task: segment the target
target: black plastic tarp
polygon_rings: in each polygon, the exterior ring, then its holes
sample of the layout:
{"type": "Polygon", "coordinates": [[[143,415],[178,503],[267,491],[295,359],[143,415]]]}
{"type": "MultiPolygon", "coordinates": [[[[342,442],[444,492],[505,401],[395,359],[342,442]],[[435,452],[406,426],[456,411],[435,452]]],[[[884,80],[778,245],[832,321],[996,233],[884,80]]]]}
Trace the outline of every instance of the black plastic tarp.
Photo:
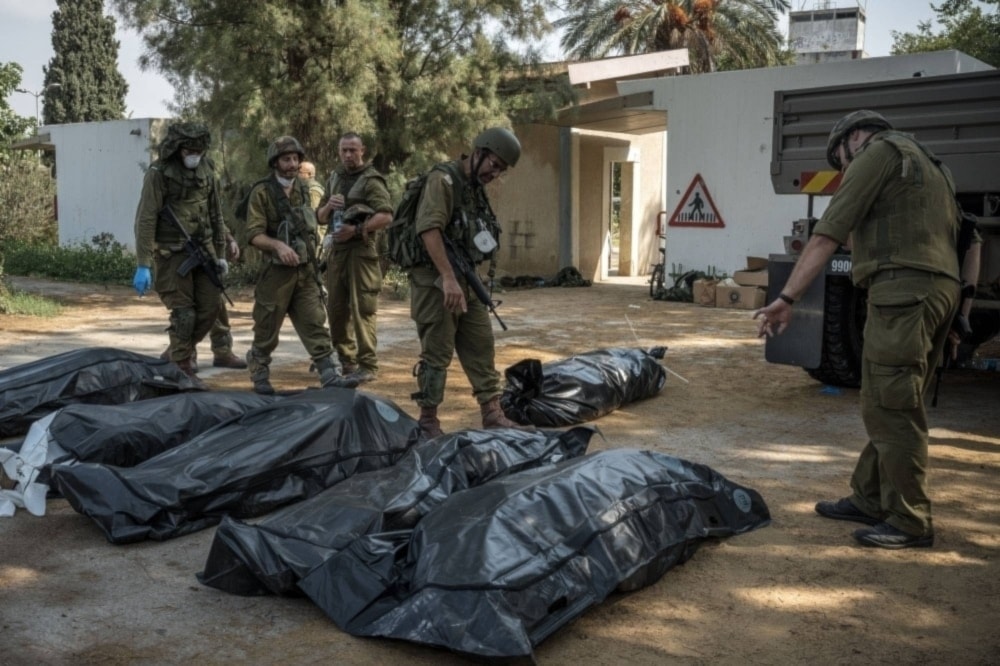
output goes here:
{"type": "Polygon", "coordinates": [[[595,430],[590,427],[578,427],[567,431],[527,431],[511,429],[469,430],[450,433],[415,445],[392,467],[356,475],[304,501],[279,509],[252,525],[226,516],[219,525],[203,572],[198,577],[204,584],[236,594],[298,594],[297,582],[330,557],[366,534],[412,528],[420,518],[454,493],[526,469],[583,455],[595,430]]]}
{"type": "Polygon", "coordinates": [[[535,645],[616,590],[631,591],[655,582],[670,568],[689,559],[704,540],[741,534],[770,523],[769,509],[757,491],[731,482],[710,468],[652,451],[610,450],[500,478],[455,494],[421,519],[414,529],[374,534],[354,541],[298,584],[341,627],[354,635],[388,637],[443,647],[477,656],[509,658],[530,655],[535,645]]]}
{"type": "Polygon", "coordinates": [[[85,348],[56,355],[0,371],[0,438],[22,435],[27,432],[32,422],[59,408],[78,403],[109,405],[119,404],[187,391],[202,390],[172,362],[113,348],[85,348]]]}
{"type": "Polygon", "coordinates": [[[217,524],[225,514],[250,518],[311,496],[355,474],[391,465],[421,438],[419,424],[390,401],[361,391],[336,388],[306,391],[249,412],[132,468],[96,464],[54,465],[50,468],[53,485],[77,511],[93,519],[112,543],[127,543],[147,539],[164,540],[217,524]]]}
{"type": "Polygon", "coordinates": [[[560,427],[586,422],[603,416],[629,403],[655,395],[664,387],[667,373],[659,362],[665,355],[666,347],[655,347],[648,350],[633,348],[612,348],[597,350],[544,364],[536,359],[525,359],[505,370],[506,386],[501,397],[501,404],[507,417],[520,424],[531,424],[542,427],[560,427]]]}

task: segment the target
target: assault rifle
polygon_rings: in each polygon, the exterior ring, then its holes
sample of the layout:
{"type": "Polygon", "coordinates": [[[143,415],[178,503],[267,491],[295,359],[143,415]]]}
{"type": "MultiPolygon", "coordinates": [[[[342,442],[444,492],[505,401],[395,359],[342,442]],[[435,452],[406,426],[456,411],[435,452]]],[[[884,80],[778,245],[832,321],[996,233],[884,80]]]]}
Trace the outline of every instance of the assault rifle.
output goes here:
{"type": "Polygon", "coordinates": [[[454,270],[463,276],[476,295],[478,299],[489,311],[493,315],[504,331],[509,329],[498,315],[496,308],[502,301],[494,301],[479,277],[472,262],[468,260],[464,253],[459,251],[446,234],[441,233],[448,258],[454,270]]]}
{"type": "Polygon", "coordinates": [[[165,204],[161,212],[162,217],[176,225],[186,239],[183,248],[189,257],[177,268],[177,273],[182,277],[188,275],[192,269],[200,266],[203,270],[213,285],[217,287],[226,299],[230,306],[234,306],[233,302],[226,292],[217,264],[199,243],[195,242],[191,236],[176,216],[168,204],[165,204]]]}

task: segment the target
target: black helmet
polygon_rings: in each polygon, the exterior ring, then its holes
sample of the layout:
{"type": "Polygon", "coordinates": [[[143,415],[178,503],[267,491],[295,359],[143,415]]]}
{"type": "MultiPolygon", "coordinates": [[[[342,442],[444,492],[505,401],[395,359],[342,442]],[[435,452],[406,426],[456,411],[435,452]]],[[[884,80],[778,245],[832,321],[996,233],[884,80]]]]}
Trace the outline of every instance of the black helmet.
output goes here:
{"type": "Polygon", "coordinates": [[[521,153],[521,146],[515,135],[509,130],[499,127],[493,127],[482,131],[475,139],[473,144],[475,148],[480,148],[488,150],[499,157],[510,167],[516,166],[521,153]]]}
{"type": "Polygon", "coordinates": [[[893,128],[890,122],[878,112],[863,109],[848,114],[840,119],[834,126],[829,136],[827,146],[827,162],[838,171],[843,168],[836,154],[837,147],[853,130],[859,127],[867,127],[878,128],[879,131],[893,128]]]}
{"type": "Polygon", "coordinates": [[[269,168],[273,168],[276,161],[281,156],[288,153],[297,153],[300,160],[304,160],[305,156],[304,150],[299,142],[296,138],[289,136],[281,136],[273,141],[269,147],[267,153],[267,164],[269,168]]]}
{"type": "Polygon", "coordinates": [[[200,152],[205,152],[211,145],[211,135],[207,126],[201,123],[187,122],[172,123],[168,129],[166,137],[160,145],[159,151],[160,159],[166,160],[175,154],[182,148],[200,152]]]}
{"type": "Polygon", "coordinates": [[[364,222],[376,212],[370,207],[364,204],[354,204],[346,209],[344,212],[343,220],[345,223],[358,224],[364,222]]]}

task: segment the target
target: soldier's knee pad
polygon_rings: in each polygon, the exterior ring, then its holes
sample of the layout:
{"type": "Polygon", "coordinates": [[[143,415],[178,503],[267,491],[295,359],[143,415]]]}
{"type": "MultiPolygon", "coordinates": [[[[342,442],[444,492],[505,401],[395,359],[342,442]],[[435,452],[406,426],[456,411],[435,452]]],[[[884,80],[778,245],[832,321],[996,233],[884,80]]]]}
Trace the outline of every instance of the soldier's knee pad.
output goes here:
{"type": "Polygon", "coordinates": [[[183,340],[190,340],[193,336],[196,320],[196,311],[192,308],[176,308],[171,311],[170,320],[172,330],[177,337],[183,340]]]}
{"type": "Polygon", "coordinates": [[[433,407],[439,405],[443,400],[447,374],[447,369],[430,367],[425,361],[421,361],[414,366],[413,373],[417,380],[419,391],[410,396],[422,407],[433,407]]]}

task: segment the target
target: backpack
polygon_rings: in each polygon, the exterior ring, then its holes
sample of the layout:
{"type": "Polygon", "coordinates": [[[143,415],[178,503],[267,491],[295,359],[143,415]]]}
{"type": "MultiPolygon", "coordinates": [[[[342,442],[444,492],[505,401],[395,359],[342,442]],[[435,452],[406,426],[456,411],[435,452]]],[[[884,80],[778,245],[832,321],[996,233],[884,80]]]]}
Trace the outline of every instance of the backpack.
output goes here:
{"type": "MultiPolygon", "coordinates": [[[[418,265],[432,263],[421,240],[417,235],[415,222],[417,209],[421,194],[429,171],[407,181],[401,199],[394,212],[393,220],[386,229],[386,235],[388,242],[388,258],[402,269],[408,269],[418,265]]],[[[442,170],[451,175],[453,183],[461,181],[452,171],[448,163],[435,165],[431,170],[442,170]]]]}

